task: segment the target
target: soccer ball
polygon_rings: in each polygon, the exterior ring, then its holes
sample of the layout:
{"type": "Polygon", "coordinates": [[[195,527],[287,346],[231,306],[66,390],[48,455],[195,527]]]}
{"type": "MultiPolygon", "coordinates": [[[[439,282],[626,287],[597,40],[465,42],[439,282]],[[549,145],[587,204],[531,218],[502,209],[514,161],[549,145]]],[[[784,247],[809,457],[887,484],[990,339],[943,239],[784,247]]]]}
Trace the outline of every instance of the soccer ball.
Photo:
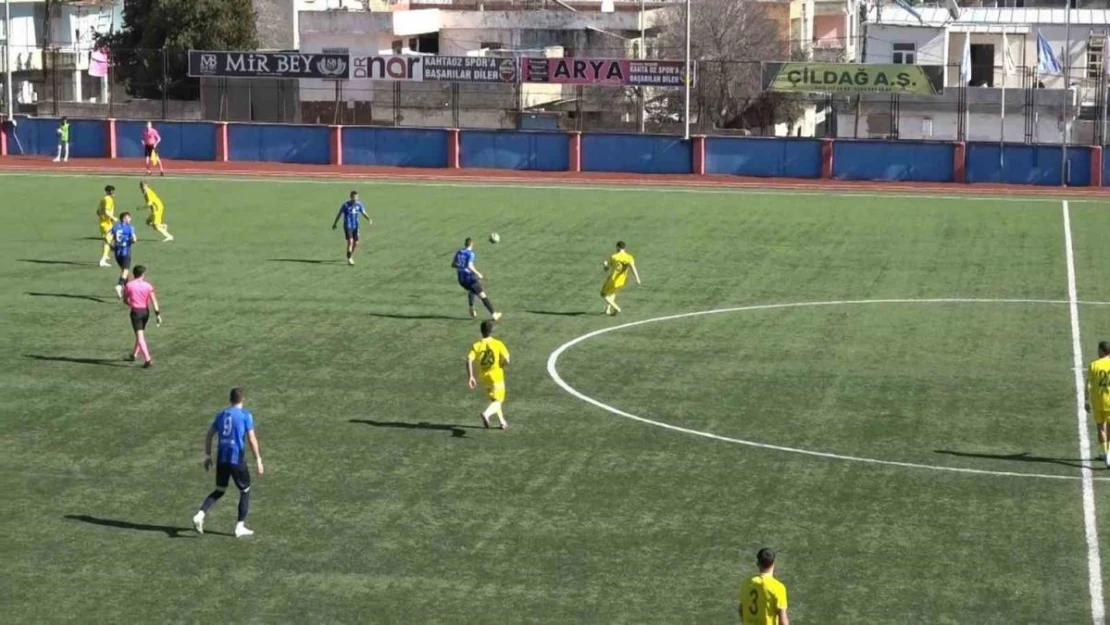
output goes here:
{"type": "Polygon", "coordinates": [[[489,241],[494,244],[498,243],[500,242],[500,238],[499,234],[495,233],[491,233],[489,236],[489,241]]]}

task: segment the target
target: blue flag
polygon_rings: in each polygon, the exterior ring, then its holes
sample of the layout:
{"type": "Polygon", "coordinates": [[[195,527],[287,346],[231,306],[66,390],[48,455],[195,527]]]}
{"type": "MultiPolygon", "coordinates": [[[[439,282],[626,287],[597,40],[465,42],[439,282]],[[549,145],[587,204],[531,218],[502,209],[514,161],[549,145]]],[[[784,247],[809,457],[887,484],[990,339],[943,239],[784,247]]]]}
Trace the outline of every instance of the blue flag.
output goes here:
{"type": "Polygon", "coordinates": [[[1037,46],[1038,72],[1045,74],[1062,74],[1063,70],[1060,62],[1053,51],[1051,46],[1038,29],[1037,34],[1037,46]]]}

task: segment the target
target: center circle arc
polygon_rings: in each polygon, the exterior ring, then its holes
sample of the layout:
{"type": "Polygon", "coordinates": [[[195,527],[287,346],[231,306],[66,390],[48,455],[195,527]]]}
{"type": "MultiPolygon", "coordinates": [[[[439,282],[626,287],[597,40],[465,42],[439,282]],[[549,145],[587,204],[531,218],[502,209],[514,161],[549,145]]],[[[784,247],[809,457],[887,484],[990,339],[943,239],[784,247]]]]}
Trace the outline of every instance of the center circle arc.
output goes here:
{"type": "MultiPolygon", "coordinates": [[[[655,323],[721,314],[770,310],[849,306],[908,304],[921,305],[962,304],[1019,304],[1068,305],[1069,300],[1031,299],[945,298],[928,299],[888,299],[842,300],[749,305],[683,313],[650,318],[598,329],[569,340],[558,347],[548,356],[547,373],[558,386],[573,397],[615,415],[645,424],[684,434],[760,449],[797,454],[824,459],[893,467],[975,475],[1060,480],[1081,480],[1081,475],[1059,475],[953,467],[847,455],[736,438],[684,427],[630,413],[589,396],[570,385],[558,371],[558,359],[569,349],[589,340],[612,332],[655,323]]],[[[1094,477],[1095,481],[1110,482],[1108,477],[1094,477]]],[[[1082,304],[1103,305],[1103,302],[1077,302],[1082,304]]]]}

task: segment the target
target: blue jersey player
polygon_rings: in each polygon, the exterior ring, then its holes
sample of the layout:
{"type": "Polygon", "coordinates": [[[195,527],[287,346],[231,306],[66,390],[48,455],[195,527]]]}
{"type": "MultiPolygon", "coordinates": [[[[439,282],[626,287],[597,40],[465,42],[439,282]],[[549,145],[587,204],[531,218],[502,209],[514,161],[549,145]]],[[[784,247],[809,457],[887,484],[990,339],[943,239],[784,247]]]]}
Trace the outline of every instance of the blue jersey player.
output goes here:
{"type": "Polygon", "coordinates": [[[350,266],[354,264],[353,255],[358,245],[359,239],[360,216],[366,219],[368,223],[372,224],[363,204],[359,199],[358,191],[351,191],[348,201],[342,204],[333,222],[333,230],[337,228],[339,221],[343,219],[347,261],[350,266]]]}
{"type": "Polygon", "coordinates": [[[115,288],[118,298],[123,299],[123,289],[128,280],[131,264],[131,247],[137,240],[134,228],[131,224],[131,216],[129,212],[123,212],[116,223],[112,226],[105,238],[106,241],[113,251],[115,260],[121,271],[121,275],[115,288]]]}
{"type": "Polygon", "coordinates": [[[470,314],[473,318],[477,316],[474,306],[475,297],[479,298],[490,313],[493,319],[497,320],[501,318],[501,313],[495,311],[494,307],[488,298],[481,283],[482,275],[474,266],[475,254],[473,250],[474,242],[469,236],[464,242],[464,247],[456,252],[451,266],[456,270],[458,283],[467,293],[470,314]]]}
{"type": "Polygon", "coordinates": [[[210,508],[224,495],[230,480],[234,481],[240,492],[237,523],[234,532],[236,537],[251,536],[254,532],[244,525],[249,509],[251,478],[246,458],[246,445],[248,441],[255,459],[258,474],[263,476],[264,472],[258,441],[255,435],[253,416],[251,412],[243,407],[245,394],[241,388],[233,388],[230,393],[231,405],[217,414],[205,438],[205,454],[204,467],[206,471],[212,466],[211,447],[214,438],[219,438],[216,465],[216,488],[207,497],[193,519],[194,529],[202,534],[205,517],[210,508]]]}

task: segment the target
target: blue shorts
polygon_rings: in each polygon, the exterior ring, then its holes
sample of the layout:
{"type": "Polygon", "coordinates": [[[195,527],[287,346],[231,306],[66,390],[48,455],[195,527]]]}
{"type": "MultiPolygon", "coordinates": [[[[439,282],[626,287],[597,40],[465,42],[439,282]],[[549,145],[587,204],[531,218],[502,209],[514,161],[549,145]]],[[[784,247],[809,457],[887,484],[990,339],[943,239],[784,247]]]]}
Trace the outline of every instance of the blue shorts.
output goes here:
{"type": "Polygon", "coordinates": [[[345,226],[344,231],[345,239],[349,240],[353,240],[357,242],[359,239],[359,228],[350,228],[345,226]]]}
{"type": "Polygon", "coordinates": [[[120,269],[125,269],[129,270],[131,266],[131,260],[130,251],[123,254],[116,253],[114,257],[116,262],[120,269]]]}
{"type": "Polygon", "coordinates": [[[460,274],[458,277],[458,284],[465,290],[476,295],[479,294],[484,290],[478,278],[472,274],[460,274]]]}

